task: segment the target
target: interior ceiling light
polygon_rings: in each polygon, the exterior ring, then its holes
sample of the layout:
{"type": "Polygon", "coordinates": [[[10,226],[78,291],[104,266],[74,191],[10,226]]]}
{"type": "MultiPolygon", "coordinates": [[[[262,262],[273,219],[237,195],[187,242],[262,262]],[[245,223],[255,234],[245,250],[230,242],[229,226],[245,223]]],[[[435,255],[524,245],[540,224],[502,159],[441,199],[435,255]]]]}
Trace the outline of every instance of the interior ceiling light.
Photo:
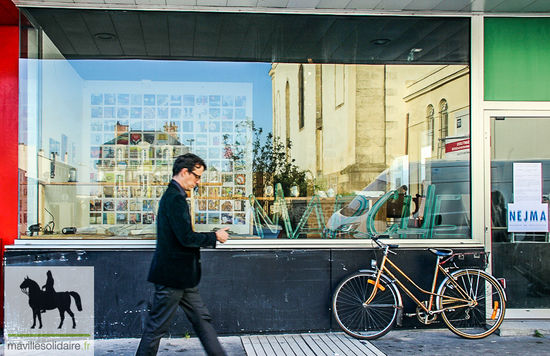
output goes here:
{"type": "Polygon", "coordinates": [[[104,40],[111,40],[115,38],[116,36],[114,34],[108,33],[98,33],[93,36],[97,39],[104,40]]]}
{"type": "Polygon", "coordinates": [[[372,44],[382,46],[380,45],[385,45],[391,42],[391,40],[390,39],[386,39],[382,38],[380,39],[376,39],[371,41],[372,44]]]}
{"type": "Polygon", "coordinates": [[[422,48],[412,48],[409,53],[407,59],[409,62],[414,60],[414,54],[422,51],[422,48]]]}

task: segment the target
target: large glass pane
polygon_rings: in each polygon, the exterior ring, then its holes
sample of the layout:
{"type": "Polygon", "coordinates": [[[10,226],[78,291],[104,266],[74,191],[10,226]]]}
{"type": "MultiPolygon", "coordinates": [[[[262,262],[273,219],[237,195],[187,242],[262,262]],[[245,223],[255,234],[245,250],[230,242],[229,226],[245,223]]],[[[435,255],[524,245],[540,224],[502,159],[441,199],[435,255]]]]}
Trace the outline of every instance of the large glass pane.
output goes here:
{"type": "MultiPolygon", "coordinates": [[[[283,56],[286,41],[273,57],[284,61],[264,62],[264,51],[253,61],[219,61],[75,59],[62,41],[50,39],[42,32],[41,59],[22,58],[22,108],[21,132],[27,133],[21,144],[22,187],[27,189],[28,225],[21,229],[23,238],[155,238],[156,205],[171,177],[172,162],[177,156],[191,151],[205,159],[208,167],[198,188],[190,194],[189,202],[194,215],[195,230],[206,231],[229,225],[233,238],[364,238],[373,233],[399,238],[470,239],[469,65],[464,62],[462,45],[431,47],[419,40],[407,46],[405,58],[384,46],[392,41],[375,43],[379,55],[376,61],[369,60],[366,53],[349,56],[358,43],[343,45],[341,56],[326,58],[317,64],[311,59],[301,64],[283,56]]],[[[404,23],[428,32],[446,21],[416,20],[404,23]]],[[[457,27],[456,38],[464,38],[464,21],[450,21],[457,27]]],[[[351,18],[338,18],[336,24],[352,23],[351,18]]],[[[36,10],[38,20],[46,13],[36,10]]]]}
{"type": "Polygon", "coordinates": [[[550,308],[550,265],[547,257],[550,252],[548,225],[548,206],[550,190],[550,146],[545,134],[550,126],[550,118],[528,118],[500,117],[491,119],[491,195],[493,264],[494,276],[506,278],[507,286],[508,308],[550,308]],[[515,227],[519,220],[524,226],[519,228],[515,227]],[[530,190],[533,194],[521,194],[530,190]]]}
{"type": "Polygon", "coordinates": [[[27,66],[40,68],[40,109],[28,104],[40,117],[38,122],[30,120],[29,125],[38,128],[37,147],[27,151],[29,162],[36,160],[36,183],[30,187],[34,220],[41,222],[44,233],[57,232],[68,227],[76,227],[80,234],[154,237],[155,205],[171,178],[171,164],[177,155],[192,151],[207,160],[208,168],[200,187],[193,195],[196,228],[208,230],[227,223],[239,235],[302,237],[365,237],[367,233],[389,233],[400,238],[469,238],[469,131],[468,66],[335,65],[137,61],[71,61],[53,60],[25,60],[27,66]],[[299,82],[303,82],[303,114],[299,109],[299,82]],[[442,86],[431,89],[433,85],[451,77],[442,86]],[[211,75],[214,70],[223,71],[225,76],[211,75]],[[375,204],[381,196],[385,204],[375,204]],[[299,127],[301,113],[304,125],[299,127]]]}

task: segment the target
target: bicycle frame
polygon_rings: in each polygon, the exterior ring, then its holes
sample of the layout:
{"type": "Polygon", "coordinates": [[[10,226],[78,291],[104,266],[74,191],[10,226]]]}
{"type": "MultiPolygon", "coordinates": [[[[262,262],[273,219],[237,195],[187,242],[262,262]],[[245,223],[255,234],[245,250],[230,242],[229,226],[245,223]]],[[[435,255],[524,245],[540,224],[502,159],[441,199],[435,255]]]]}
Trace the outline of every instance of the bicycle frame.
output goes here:
{"type": "Polygon", "coordinates": [[[431,291],[426,291],[420,287],[388,258],[388,253],[393,252],[389,250],[390,246],[386,245],[384,248],[384,253],[381,264],[376,273],[376,280],[372,283],[378,288],[373,288],[373,291],[368,299],[364,304],[365,306],[372,302],[378,291],[381,286],[379,283],[382,272],[391,278],[392,282],[396,284],[425,312],[429,315],[440,314],[447,310],[470,307],[474,307],[477,303],[452,277],[450,273],[442,265],[449,260],[447,259],[442,262],[443,256],[437,256],[436,266],[431,291]],[[439,271],[443,276],[448,278],[463,298],[456,298],[439,294],[434,291],[437,286],[439,271]],[[427,307],[422,302],[386,267],[386,263],[390,265],[393,269],[410,283],[419,291],[430,296],[427,307]],[[452,307],[433,310],[435,297],[440,297],[444,301],[453,302],[452,307]]]}

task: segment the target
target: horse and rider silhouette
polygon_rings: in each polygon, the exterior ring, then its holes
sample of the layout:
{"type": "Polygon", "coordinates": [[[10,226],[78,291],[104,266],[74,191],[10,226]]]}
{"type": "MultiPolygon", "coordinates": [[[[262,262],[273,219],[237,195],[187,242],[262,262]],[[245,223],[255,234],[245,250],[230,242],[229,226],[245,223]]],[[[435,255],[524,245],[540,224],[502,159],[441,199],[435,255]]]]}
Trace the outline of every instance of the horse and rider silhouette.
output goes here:
{"type": "Polygon", "coordinates": [[[41,289],[38,284],[27,276],[24,280],[20,287],[23,293],[27,294],[29,298],[29,306],[31,307],[33,314],[33,324],[30,329],[34,329],[36,325],[36,319],[38,319],[39,324],[39,328],[42,328],[42,323],[41,314],[49,310],[58,309],[61,320],[58,329],[62,327],[65,317],[65,311],[69,314],[72,319],[73,324],[72,329],[76,328],[76,324],[74,314],[70,309],[71,303],[71,296],[74,298],[78,311],[82,311],[82,307],[80,295],[75,291],[56,292],[54,288],[54,280],[51,271],[47,270],[47,282],[41,289]]]}

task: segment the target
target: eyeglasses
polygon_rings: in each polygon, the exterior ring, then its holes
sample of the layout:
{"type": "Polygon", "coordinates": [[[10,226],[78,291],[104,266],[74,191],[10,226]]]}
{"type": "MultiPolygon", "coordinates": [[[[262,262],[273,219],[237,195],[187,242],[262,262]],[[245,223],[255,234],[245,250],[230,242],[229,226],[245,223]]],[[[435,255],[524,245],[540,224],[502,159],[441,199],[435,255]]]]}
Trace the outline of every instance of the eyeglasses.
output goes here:
{"type": "Polygon", "coordinates": [[[189,171],[190,173],[194,175],[197,181],[200,181],[201,177],[201,175],[197,175],[197,174],[191,171],[189,171]]]}

